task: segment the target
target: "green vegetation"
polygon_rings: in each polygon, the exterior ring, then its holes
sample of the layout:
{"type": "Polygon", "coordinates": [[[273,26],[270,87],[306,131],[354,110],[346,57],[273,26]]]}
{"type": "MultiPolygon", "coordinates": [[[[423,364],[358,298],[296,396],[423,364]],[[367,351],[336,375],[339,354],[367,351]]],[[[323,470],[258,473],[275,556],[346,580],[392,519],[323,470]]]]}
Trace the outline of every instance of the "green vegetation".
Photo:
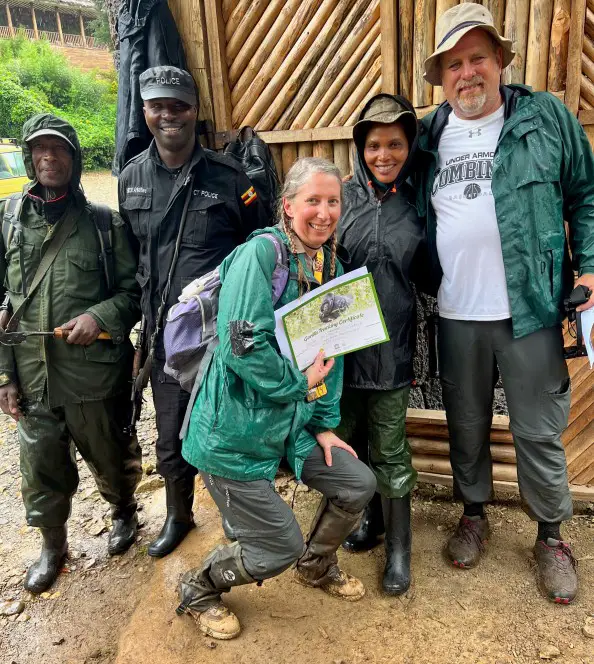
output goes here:
{"type": "Polygon", "coordinates": [[[104,44],[112,48],[113,46],[109,25],[108,17],[105,0],[94,0],[94,3],[99,13],[97,17],[90,22],[90,29],[91,33],[97,42],[104,44]]]}
{"type": "Polygon", "coordinates": [[[35,113],[51,112],[65,119],[73,125],[77,131],[82,147],[85,169],[109,168],[115,148],[114,132],[116,112],[117,81],[115,72],[109,74],[102,72],[86,73],[72,66],[64,56],[55,50],[46,41],[29,41],[21,35],[13,39],[0,41],[0,60],[4,63],[0,75],[0,136],[20,138],[23,123],[35,113]]]}

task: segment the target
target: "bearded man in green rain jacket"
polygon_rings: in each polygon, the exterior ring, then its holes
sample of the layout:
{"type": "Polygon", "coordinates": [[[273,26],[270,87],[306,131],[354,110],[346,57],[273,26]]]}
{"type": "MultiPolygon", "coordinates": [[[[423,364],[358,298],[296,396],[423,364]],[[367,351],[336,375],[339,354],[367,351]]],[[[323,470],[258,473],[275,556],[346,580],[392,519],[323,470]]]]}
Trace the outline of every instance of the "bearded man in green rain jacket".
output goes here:
{"type": "Polygon", "coordinates": [[[125,431],[129,418],[129,384],[133,354],[128,332],[139,318],[139,289],[135,281],[136,259],[124,222],[112,211],[109,227],[100,233],[100,212],[89,204],[80,186],[82,166],[81,148],[74,128],[50,113],[33,117],[23,126],[23,156],[30,179],[18,200],[0,203],[0,217],[4,223],[0,251],[0,281],[5,298],[1,326],[24,332],[63,329],[68,338],[29,336],[21,345],[0,345],[0,408],[18,422],[23,496],[28,524],[40,529],[44,540],[41,556],[28,570],[24,587],[38,594],[54,583],[67,552],[66,523],[78,482],[75,448],[89,465],[102,496],[112,505],[112,528],[107,549],[111,555],[124,552],[135,541],[137,522],[134,492],[141,475],[141,454],[136,436],[125,431]],[[111,339],[97,339],[101,333],[107,333],[111,339]],[[56,254],[48,268],[48,255],[56,254]]]}

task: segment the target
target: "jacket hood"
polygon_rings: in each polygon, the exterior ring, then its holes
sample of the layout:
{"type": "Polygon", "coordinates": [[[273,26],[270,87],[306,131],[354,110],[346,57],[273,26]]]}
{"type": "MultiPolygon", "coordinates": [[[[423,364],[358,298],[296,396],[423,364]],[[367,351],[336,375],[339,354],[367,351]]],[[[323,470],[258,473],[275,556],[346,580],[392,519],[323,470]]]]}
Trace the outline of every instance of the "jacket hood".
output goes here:
{"type": "Polygon", "coordinates": [[[365,162],[364,155],[364,145],[369,127],[374,122],[390,123],[390,112],[397,122],[402,124],[409,143],[409,155],[393,185],[398,188],[410,175],[416,155],[419,132],[416,113],[412,104],[404,96],[381,93],[371,98],[363,108],[353,129],[353,137],[357,151],[354,177],[362,187],[367,188],[369,181],[372,180],[372,175],[365,162]],[[383,102],[382,107],[387,108],[392,106],[393,110],[380,113],[375,120],[375,114],[370,113],[372,105],[376,109],[379,101],[383,102]]]}
{"type": "Polygon", "coordinates": [[[75,129],[68,123],[64,120],[52,114],[46,113],[35,115],[24,123],[22,134],[22,147],[23,157],[28,177],[33,181],[33,186],[37,185],[37,181],[33,164],[31,152],[28,142],[33,135],[42,130],[51,130],[51,134],[63,136],[74,148],[73,167],[72,177],[70,182],[71,190],[75,191],[79,189],[82,171],[82,155],[79,140],[75,129]]]}

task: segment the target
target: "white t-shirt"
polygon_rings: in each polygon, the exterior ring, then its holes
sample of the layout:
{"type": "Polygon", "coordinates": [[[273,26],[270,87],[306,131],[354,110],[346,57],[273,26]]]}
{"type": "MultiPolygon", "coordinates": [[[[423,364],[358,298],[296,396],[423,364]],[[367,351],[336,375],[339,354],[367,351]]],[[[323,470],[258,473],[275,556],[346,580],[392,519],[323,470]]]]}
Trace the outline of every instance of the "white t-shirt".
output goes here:
{"type": "Polygon", "coordinates": [[[504,121],[504,105],[493,113],[478,120],[462,120],[452,112],[440,138],[438,164],[432,192],[432,201],[437,221],[437,249],[444,276],[438,294],[438,305],[441,316],[452,319],[493,321],[511,318],[500,238],[491,186],[493,158],[504,121]]]}

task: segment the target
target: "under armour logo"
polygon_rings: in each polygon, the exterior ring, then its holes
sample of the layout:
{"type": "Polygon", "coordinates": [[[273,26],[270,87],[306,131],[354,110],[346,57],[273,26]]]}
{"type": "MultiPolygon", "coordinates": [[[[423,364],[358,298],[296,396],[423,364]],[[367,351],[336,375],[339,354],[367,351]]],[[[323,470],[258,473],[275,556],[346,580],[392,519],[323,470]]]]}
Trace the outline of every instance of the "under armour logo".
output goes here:
{"type": "Polygon", "coordinates": [[[479,128],[475,130],[469,130],[469,138],[473,138],[474,135],[481,136],[481,128],[479,128]]]}

